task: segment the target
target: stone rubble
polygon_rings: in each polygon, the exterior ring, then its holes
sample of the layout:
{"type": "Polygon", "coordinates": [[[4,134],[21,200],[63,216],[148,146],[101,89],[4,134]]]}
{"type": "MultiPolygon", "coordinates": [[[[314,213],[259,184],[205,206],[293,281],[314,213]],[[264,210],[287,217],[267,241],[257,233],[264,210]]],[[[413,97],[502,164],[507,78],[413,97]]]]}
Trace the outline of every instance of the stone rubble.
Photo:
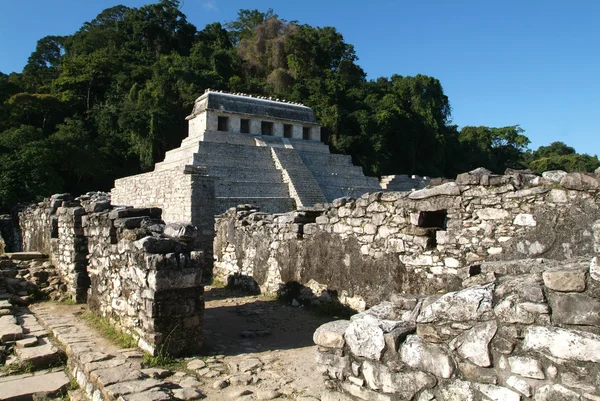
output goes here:
{"type": "Polygon", "coordinates": [[[476,400],[520,401],[528,399],[552,401],[565,400],[600,400],[600,322],[596,321],[600,308],[592,305],[600,298],[600,283],[591,278],[590,263],[582,259],[562,262],[545,261],[541,264],[535,261],[492,263],[482,265],[463,289],[440,295],[418,297],[405,294],[383,303],[352,317],[350,321],[337,321],[326,324],[317,329],[313,338],[318,347],[316,360],[330,389],[321,399],[341,400],[476,400]],[[413,329],[399,337],[399,342],[381,340],[393,333],[402,322],[413,329]],[[588,297],[585,302],[576,297],[588,297]],[[412,314],[405,313],[413,307],[412,314]]]}

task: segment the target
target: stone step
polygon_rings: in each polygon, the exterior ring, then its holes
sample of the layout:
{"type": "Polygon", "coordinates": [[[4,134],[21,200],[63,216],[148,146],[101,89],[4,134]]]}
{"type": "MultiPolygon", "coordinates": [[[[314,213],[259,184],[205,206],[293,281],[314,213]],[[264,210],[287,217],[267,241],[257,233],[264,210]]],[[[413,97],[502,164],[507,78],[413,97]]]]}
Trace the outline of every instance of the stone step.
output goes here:
{"type": "Polygon", "coordinates": [[[255,158],[270,157],[270,152],[268,147],[251,146],[232,144],[224,143],[202,142],[195,153],[202,156],[208,155],[213,156],[217,155],[225,158],[236,157],[255,158]]]}
{"type": "Polygon", "coordinates": [[[34,394],[42,394],[46,397],[51,396],[57,396],[65,393],[71,381],[64,371],[58,371],[56,372],[37,372],[34,374],[28,374],[9,376],[0,378],[0,399],[4,401],[11,401],[32,400],[34,394]]]}
{"type": "Polygon", "coordinates": [[[271,158],[270,155],[257,157],[225,157],[215,154],[207,154],[201,155],[195,154],[193,163],[194,165],[230,167],[253,168],[259,170],[269,170],[274,171],[275,167],[271,158]]]}
{"type": "Polygon", "coordinates": [[[307,167],[297,151],[295,149],[281,148],[272,148],[271,153],[275,163],[278,167],[283,169],[286,173],[289,181],[290,191],[293,195],[295,191],[295,196],[298,203],[297,207],[305,207],[314,205],[316,203],[323,203],[327,201],[321,189],[320,185],[307,167]]]}
{"type": "Polygon", "coordinates": [[[324,177],[333,176],[365,176],[361,167],[352,165],[353,166],[327,165],[312,165],[308,164],[309,169],[317,179],[321,176],[326,176],[324,177]]]}
{"type": "Polygon", "coordinates": [[[298,152],[300,156],[304,161],[308,165],[323,165],[328,166],[332,165],[347,166],[353,166],[352,160],[349,155],[335,154],[329,154],[318,152],[314,152],[302,151],[298,152]]]}
{"type": "Polygon", "coordinates": [[[370,188],[374,191],[379,191],[383,188],[379,185],[379,180],[375,177],[361,176],[331,175],[329,176],[319,176],[318,178],[320,185],[326,187],[333,186],[353,188],[353,187],[364,188],[370,188]]]}
{"type": "Polygon", "coordinates": [[[288,185],[283,183],[271,183],[267,184],[259,182],[241,182],[218,180],[215,184],[215,196],[218,197],[289,197],[288,185]]]}
{"type": "Polygon", "coordinates": [[[11,315],[0,316],[0,343],[13,342],[22,339],[24,336],[23,329],[16,319],[11,315]]]}
{"type": "Polygon", "coordinates": [[[290,144],[298,151],[302,151],[322,153],[330,153],[329,146],[323,143],[318,141],[306,140],[293,139],[289,139],[290,144]]]}
{"type": "MultiPolygon", "coordinates": [[[[235,133],[224,132],[216,131],[205,131],[202,136],[203,142],[213,142],[235,144],[239,145],[252,146],[256,146],[256,138],[262,138],[262,135],[258,135],[235,133]]],[[[194,139],[187,139],[187,138],[183,141],[191,141],[194,139]]],[[[200,139],[195,139],[198,141],[200,139]]]]}
{"type": "Polygon", "coordinates": [[[225,180],[235,182],[257,182],[265,184],[274,183],[282,183],[282,176],[281,171],[273,169],[274,170],[261,170],[253,168],[242,168],[238,166],[234,167],[220,166],[209,166],[207,169],[207,173],[211,176],[218,177],[222,180],[225,180]]]}
{"type": "Polygon", "coordinates": [[[217,197],[215,200],[216,207],[215,214],[222,214],[230,208],[243,204],[250,204],[256,207],[259,207],[262,212],[271,213],[283,213],[291,211],[295,209],[295,204],[294,200],[288,197],[283,197],[279,198],[273,197],[249,197],[245,198],[239,197],[217,197]]]}
{"type": "Polygon", "coordinates": [[[36,346],[26,347],[15,347],[15,353],[19,360],[20,365],[37,370],[46,368],[58,364],[63,356],[62,352],[49,341],[45,339],[39,339],[40,344],[36,346]]]}

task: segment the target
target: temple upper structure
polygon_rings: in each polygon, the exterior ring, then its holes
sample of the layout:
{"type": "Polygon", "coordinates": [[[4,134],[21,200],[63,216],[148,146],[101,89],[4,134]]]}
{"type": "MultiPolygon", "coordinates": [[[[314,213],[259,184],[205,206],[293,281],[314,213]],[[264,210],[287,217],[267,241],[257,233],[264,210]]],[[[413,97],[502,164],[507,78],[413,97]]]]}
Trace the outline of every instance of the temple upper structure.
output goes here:
{"type": "Polygon", "coordinates": [[[192,113],[188,116],[189,132],[180,147],[167,152],[164,161],[156,164],[153,172],[116,180],[112,193],[112,204],[162,207],[165,221],[194,221],[193,216],[198,209],[202,191],[199,185],[206,185],[207,180],[191,179],[199,174],[214,180],[215,214],[219,214],[238,204],[252,204],[267,212],[284,212],[299,208],[304,208],[345,196],[358,197],[364,193],[382,190],[377,177],[365,177],[361,168],[353,165],[350,156],[330,153],[328,146],[321,142],[321,128],[312,109],[304,105],[261,97],[208,90],[195,101],[192,113]]]}

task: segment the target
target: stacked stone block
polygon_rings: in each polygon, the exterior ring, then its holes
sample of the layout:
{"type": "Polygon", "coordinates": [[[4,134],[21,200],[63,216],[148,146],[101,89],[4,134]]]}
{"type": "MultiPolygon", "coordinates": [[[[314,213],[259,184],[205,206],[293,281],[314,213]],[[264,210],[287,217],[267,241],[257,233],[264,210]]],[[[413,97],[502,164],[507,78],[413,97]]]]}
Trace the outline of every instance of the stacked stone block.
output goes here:
{"type": "Polygon", "coordinates": [[[589,260],[542,264],[537,261],[489,264],[479,273],[466,280],[464,289],[442,295],[399,295],[345,321],[335,321],[322,326],[314,333],[314,341],[318,345],[317,362],[330,390],[322,396],[322,400],[498,400],[515,401],[532,399],[539,400],[594,400],[600,397],[600,326],[597,312],[600,308],[600,283],[589,260]]]}
{"type": "Polygon", "coordinates": [[[82,225],[82,217],[87,213],[83,207],[58,207],[56,214],[58,218],[57,252],[52,254],[52,257],[64,282],[67,286],[67,293],[77,302],[85,302],[89,285],[89,279],[86,268],[87,266],[88,244],[82,225]]]}
{"type": "Polygon", "coordinates": [[[211,270],[211,261],[203,251],[190,251],[184,242],[162,234],[164,225],[160,217],[160,209],[130,209],[126,208],[85,216],[83,224],[90,249],[88,271],[91,283],[88,295],[90,309],[109,320],[138,339],[138,346],[153,354],[163,351],[175,354],[198,351],[202,346],[203,333],[202,322],[204,304],[203,293],[205,274],[211,270]]]}
{"type": "Polygon", "coordinates": [[[593,176],[578,173],[548,172],[542,177],[523,172],[509,172],[505,175],[494,175],[481,169],[458,176],[456,182],[449,182],[412,192],[380,192],[365,194],[357,199],[341,198],[314,210],[311,215],[295,212],[283,215],[268,215],[255,210],[231,210],[216,221],[215,274],[223,279],[234,274],[251,275],[265,291],[273,291],[279,284],[294,280],[306,285],[311,279],[338,292],[340,299],[358,309],[381,302],[392,293],[415,292],[427,294],[457,290],[471,266],[490,260],[509,260],[533,257],[553,259],[561,259],[590,255],[594,249],[589,239],[593,222],[600,217],[598,201],[600,182],[593,176]]]}

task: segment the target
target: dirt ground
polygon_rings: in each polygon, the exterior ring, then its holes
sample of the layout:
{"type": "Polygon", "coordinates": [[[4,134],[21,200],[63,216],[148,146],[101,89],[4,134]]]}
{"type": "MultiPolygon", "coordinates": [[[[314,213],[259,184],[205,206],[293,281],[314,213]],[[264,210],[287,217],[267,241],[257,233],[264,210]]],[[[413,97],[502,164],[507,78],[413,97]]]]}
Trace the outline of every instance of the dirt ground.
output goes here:
{"type": "Polygon", "coordinates": [[[233,386],[220,390],[205,386],[203,390],[209,400],[244,399],[269,399],[269,393],[281,393],[281,397],[300,400],[318,400],[324,387],[321,375],[316,369],[315,355],[316,347],[312,340],[313,333],[320,325],[334,319],[334,316],[324,317],[302,307],[291,306],[263,296],[250,296],[238,291],[208,286],[205,295],[206,306],[204,323],[205,331],[205,353],[218,355],[218,359],[228,366],[249,358],[256,357],[265,364],[254,374],[255,378],[246,388],[253,393],[245,396],[237,397],[241,392],[233,386]]]}

